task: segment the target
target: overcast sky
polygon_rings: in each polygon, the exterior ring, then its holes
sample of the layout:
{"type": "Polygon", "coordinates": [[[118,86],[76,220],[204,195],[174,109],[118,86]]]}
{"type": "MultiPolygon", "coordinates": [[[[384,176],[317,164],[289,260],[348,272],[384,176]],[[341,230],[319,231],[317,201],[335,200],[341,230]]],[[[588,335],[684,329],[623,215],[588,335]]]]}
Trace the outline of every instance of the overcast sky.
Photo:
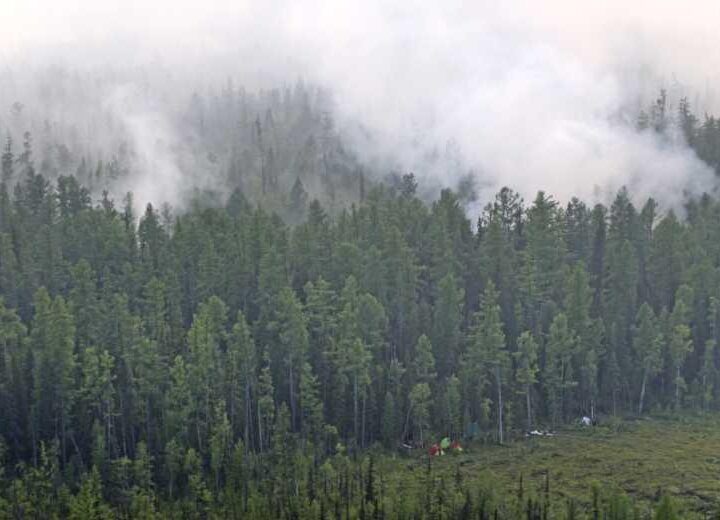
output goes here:
{"type": "Polygon", "coordinates": [[[338,57],[363,59],[361,52],[403,39],[408,46],[427,47],[430,39],[447,37],[454,44],[471,46],[477,42],[478,33],[490,31],[512,33],[519,39],[542,41],[582,59],[610,67],[622,63],[629,53],[662,68],[661,74],[682,76],[687,81],[703,81],[716,78],[720,67],[720,30],[720,2],[712,0],[505,0],[386,2],[375,0],[349,2],[341,0],[258,0],[251,2],[240,0],[3,0],[0,4],[0,48],[7,59],[20,49],[49,52],[90,47],[109,52],[117,45],[129,46],[135,56],[151,57],[156,53],[168,58],[191,49],[206,53],[232,52],[253,47],[274,47],[278,54],[297,60],[318,60],[320,51],[331,51],[321,62],[338,57]]]}

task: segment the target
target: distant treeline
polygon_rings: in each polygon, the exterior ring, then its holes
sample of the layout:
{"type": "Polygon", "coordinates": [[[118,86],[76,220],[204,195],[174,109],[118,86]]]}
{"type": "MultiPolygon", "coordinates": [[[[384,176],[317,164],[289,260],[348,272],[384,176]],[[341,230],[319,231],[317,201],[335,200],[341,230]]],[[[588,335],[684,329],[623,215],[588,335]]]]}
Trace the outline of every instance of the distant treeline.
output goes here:
{"type": "Polygon", "coordinates": [[[637,130],[642,131],[653,131],[666,136],[670,134],[678,134],[693,151],[718,174],[720,174],[720,119],[707,113],[701,118],[694,114],[687,98],[681,98],[676,108],[669,105],[667,91],[661,90],[658,97],[647,110],[641,110],[637,119],[637,130]]]}

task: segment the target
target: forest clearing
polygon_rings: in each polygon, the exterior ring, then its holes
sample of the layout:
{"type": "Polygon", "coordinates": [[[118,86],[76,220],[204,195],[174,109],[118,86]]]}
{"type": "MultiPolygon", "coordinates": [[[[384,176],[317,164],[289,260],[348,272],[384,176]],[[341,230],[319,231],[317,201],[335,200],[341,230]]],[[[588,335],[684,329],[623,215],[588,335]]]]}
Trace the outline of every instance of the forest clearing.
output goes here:
{"type": "MultiPolygon", "coordinates": [[[[437,479],[452,482],[459,474],[468,487],[492,488],[514,497],[522,484],[526,496],[543,497],[549,469],[550,502],[564,506],[568,500],[577,501],[579,508],[588,511],[592,510],[593,486],[597,485],[606,494],[626,494],[641,511],[650,510],[665,493],[671,497],[686,519],[692,514],[703,515],[717,513],[720,501],[720,417],[682,417],[661,416],[634,420],[608,420],[602,425],[591,428],[570,428],[561,430],[551,437],[517,439],[504,446],[475,444],[468,446],[462,454],[432,458],[433,471],[437,479]]],[[[418,475],[427,471],[427,455],[410,459],[386,460],[383,469],[388,472],[388,481],[394,482],[399,493],[407,493],[406,486],[423,486],[423,478],[409,479],[408,475],[418,475]]]]}

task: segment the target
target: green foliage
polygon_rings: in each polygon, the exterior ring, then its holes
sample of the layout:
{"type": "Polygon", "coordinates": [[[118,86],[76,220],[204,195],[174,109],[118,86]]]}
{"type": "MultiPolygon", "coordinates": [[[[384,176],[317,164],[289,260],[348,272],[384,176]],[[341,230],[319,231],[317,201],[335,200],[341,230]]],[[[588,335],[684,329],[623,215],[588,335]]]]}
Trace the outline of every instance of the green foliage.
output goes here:
{"type": "Polygon", "coordinates": [[[73,520],[103,520],[113,518],[112,510],[103,502],[102,490],[99,473],[95,468],[84,480],[77,494],[70,500],[68,519],[73,520]]]}
{"type": "Polygon", "coordinates": [[[651,307],[645,302],[638,312],[636,329],[634,341],[634,346],[636,353],[642,372],[643,379],[640,397],[638,413],[642,414],[646,386],[648,378],[654,377],[662,368],[662,335],[658,327],[654,313],[651,307]]]}
{"type": "Polygon", "coordinates": [[[548,403],[554,425],[565,419],[565,405],[569,392],[577,383],[573,378],[571,359],[577,343],[577,338],[572,330],[568,329],[568,322],[565,314],[561,313],[555,317],[550,327],[549,336],[546,348],[546,357],[544,375],[544,379],[548,394],[548,403]]]}
{"type": "Polygon", "coordinates": [[[656,520],[675,520],[679,518],[676,513],[674,508],[673,503],[670,497],[665,494],[656,510],[653,518],[656,520]]]}
{"type": "MultiPolygon", "coordinates": [[[[261,139],[265,196],[299,221],[288,226],[279,216],[253,206],[240,189],[225,208],[199,198],[178,216],[148,205],[138,219],[129,196],[119,211],[107,194],[94,207],[79,179],[66,175],[52,183],[37,173],[30,138],[19,162],[5,163],[5,177],[23,176],[16,190],[0,189],[0,442],[2,448],[0,511],[45,518],[68,516],[318,518],[471,517],[517,513],[577,518],[589,511],[580,491],[548,499],[526,485],[522,501],[459,471],[410,470],[399,477],[386,461],[447,436],[464,442],[497,440],[513,451],[522,428],[566,427],[584,414],[607,424],[587,434],[600,436],[628,428],[622,414],[713,413],[719,409],[717,347],[720,340],[719,203],[709,196],[688,202],[687,220],[668,213],[655,225],[658,205],[650,199],[638,213],[627,190],[621,190],[610,208],[573,199],[566,208],[541,191],[527,209],[518,195],[506,188],[485,208],[474,231],[457,195],[446,189],[430,207],[417,200],[414,176],[398,177],[397,189],[369,185],[362,204],[344,209],[306,200],[314,185],[298,172],[282,181],[284,155],[267,147],[270,134],[255,126],[256,137],[261,139]],[[282,189],[294,184],[293,197],[283,201],[282,189]],[[362,462],[369,450],[380,449],[372,463],[362,462]]],[[[633,500],[603,489],[597,507],[616,519],[636,515],[633,500]]],[[[95,176],[119,165],[85,166],[95,176]]],[[[315,144],[300,152],[310,164],[315,144]]]]}

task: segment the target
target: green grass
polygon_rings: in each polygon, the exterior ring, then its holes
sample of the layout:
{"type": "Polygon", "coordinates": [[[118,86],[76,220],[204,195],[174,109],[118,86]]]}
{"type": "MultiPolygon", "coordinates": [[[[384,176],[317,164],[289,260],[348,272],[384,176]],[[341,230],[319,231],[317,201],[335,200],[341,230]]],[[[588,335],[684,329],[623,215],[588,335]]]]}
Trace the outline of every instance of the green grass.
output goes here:
{"type": "MultiPolygon", "coordinates": [[[[550,492],[555,503],[563,503],[570,497],[586,507],[590,505],[593,482],[605,489],[616,489],[629,495],[645,509],[658,500],[662,493],[670,494],[685,513],[686,518],[703,513],[720,511],[720,416],[708,417],[666,417],[618,422],[605,426],[561,430],[555,437],[524,439],[501,446],[472,445],[462,454],[433,458],[434,471],[450,480],[459,472],[465,482],[490,482],[502,492],[516,494],[521,474],[525,490],[531,494],[539,494],[544,487],[546,471],[550,473],[550,492]]],[[[426,468],[427,458],[418,454],[410,459],[387,462],[385,469],[392,477],[402,479],[403,471],[417,474],[426,468]]]]}

